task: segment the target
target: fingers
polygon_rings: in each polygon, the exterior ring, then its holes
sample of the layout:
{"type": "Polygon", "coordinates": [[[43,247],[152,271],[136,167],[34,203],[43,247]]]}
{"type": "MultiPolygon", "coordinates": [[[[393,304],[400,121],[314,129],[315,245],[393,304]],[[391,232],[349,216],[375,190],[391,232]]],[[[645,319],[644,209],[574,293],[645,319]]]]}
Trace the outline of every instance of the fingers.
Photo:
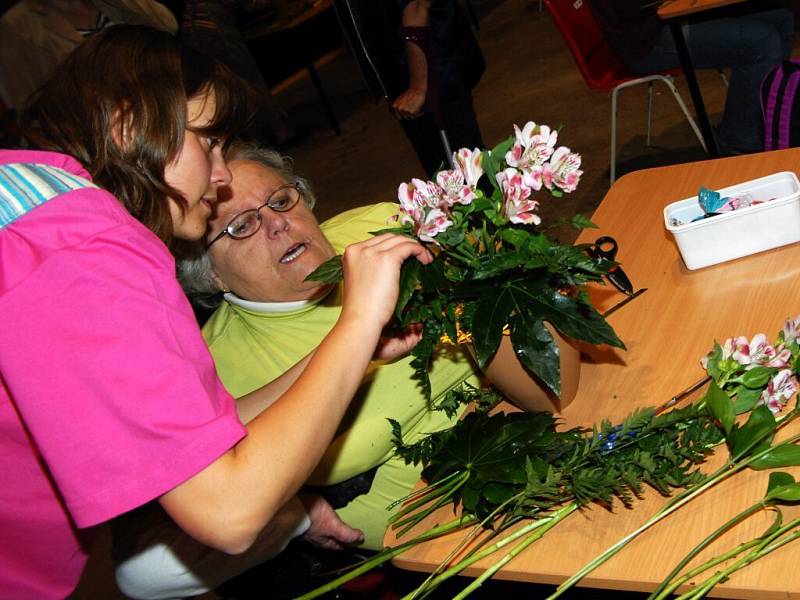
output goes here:
{"type": "Polygon", "coordinates": [[[385,233],[356,244],[347,247],[344,255],[360,252],[369,249],[376,252],[394,254],[402,257],[402,260],[414,256],[424,264],[429,264],[433,259],[432,254],[419,242],[409,237],[397,234],[385,233]]]}

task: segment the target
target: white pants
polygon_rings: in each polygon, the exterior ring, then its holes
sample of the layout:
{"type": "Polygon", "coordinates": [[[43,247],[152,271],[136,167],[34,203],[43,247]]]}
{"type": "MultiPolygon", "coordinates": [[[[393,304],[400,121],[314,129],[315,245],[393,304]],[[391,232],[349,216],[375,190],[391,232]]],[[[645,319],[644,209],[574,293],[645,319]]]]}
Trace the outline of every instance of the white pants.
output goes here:
{"type": "Polygon", "coordinates": [[[115,547],[115,573],[118,586],[125,595],[138,600],[162,600],[188,597],[205,593],[249,569],[274,557],[281,552],[292,539],[304,533],[310,525],[310,520],[301,502],[295,497],[284,506],[261,532],[251,548],[239,555],[231,555],[210,548],[194,540],[170,520],[147,524],[143,530],[141,519],[124,519],[114,525],[115,547]]]}

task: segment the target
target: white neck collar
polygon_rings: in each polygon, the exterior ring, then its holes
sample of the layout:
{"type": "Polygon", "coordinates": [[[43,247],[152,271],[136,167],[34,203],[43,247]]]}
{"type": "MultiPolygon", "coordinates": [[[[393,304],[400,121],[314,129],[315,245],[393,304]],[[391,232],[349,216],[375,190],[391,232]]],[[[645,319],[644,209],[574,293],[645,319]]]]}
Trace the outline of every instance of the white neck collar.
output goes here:
{"type": "MultiPolygon", "coordinates": [[[[288,313],[303,309],[317,304],[327,297],[330,292],[312,299],[283,302],[266,302],[252,301],[241,298],[232,292],[228,292],[224,293],[224,300],[232,304],[239,306],[247,310],[258,313],[288,313]]],[[[336,287],[331,286],[331,291],[336,287]]]]}

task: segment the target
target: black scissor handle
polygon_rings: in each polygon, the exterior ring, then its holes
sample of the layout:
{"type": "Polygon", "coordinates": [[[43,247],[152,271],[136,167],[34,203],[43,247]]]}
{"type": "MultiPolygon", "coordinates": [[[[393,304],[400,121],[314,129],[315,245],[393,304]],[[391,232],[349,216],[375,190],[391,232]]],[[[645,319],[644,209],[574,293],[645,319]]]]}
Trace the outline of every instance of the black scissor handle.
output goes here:
{"type": "MultiPolygon", "coordinates": [[[[594,245],[590,248],[589,252],[592,257],[616,262],[616,257],[618,250],[618,245],[616,240],[610,236],[601,236],[595,241],[594,245]]],[[[633,286],[628,277],[620,267],[616,265],[608,272],[606,276],[610,283],[615,286],[618,290],[629,296],[633,294],[633,286]]]]}

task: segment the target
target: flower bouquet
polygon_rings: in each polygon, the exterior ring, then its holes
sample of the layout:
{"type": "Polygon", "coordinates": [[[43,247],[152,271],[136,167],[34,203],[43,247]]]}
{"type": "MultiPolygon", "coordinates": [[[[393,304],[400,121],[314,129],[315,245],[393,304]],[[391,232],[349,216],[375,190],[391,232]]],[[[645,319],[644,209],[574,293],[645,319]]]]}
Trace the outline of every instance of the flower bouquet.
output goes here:
{"type": "MultiPolygon", "coordinates": [[[[547,236],[538,213],[540,192],[558,198],[576,189],[582,172],[580,155],[563,146],[555,147],[559,132],[530,121],[521,129],[514,125],[514,135],[490,150],[464,148],[453,154],[455,169],[439,171],[435,182],[415,179],[398,187],[400,212],[391,231],[416,237],[430,249],[436,259],[428,266],[407,260],[402,269],[396,316],[400,327],[416,322],[424,325],[423,338],[413,351],[415,372],[428,396],[430,392],[427,370],[435,348],[442,340],[472,344],[479,365],[483,368],[496,352],[505,333],[509,337],[519,361],[555,395],[560,397],[559,349],[545,322],[566,337],[591,343],[625,347],[583,291],[586,283],[600,280],[615,266],[612,261],[589,256],[590,245],[563,245],[547,236]]],[[[336,257],[316,270],[308,278],[330,282],[341,280],[341,257],[336,257]]],[[[588,219],[577,214],[571,221],[576,228],[594,227],[588,219]]]]}

